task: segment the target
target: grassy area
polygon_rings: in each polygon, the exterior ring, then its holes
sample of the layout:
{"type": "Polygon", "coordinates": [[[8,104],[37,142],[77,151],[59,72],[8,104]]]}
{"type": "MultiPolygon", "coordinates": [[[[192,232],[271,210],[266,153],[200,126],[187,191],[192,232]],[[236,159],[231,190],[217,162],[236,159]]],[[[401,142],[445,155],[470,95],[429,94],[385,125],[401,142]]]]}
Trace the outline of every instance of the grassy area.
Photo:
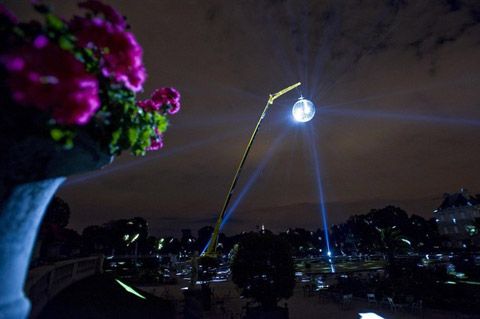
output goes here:
{"type": "MultiPolygon", "coordinates": [[[[385,260],[369,260],[365,261],[344,261],[337,263],[332,263],[336,273],[363,271],[374,270],[381,269],[385,267],[385,260]]],[[[296,264],[296,270],[303,272],[307,274],[323,274],[332,273],[332,268],[330,263],[326,261],[322,260],[316,261],[303,261],[296,264]]]]}

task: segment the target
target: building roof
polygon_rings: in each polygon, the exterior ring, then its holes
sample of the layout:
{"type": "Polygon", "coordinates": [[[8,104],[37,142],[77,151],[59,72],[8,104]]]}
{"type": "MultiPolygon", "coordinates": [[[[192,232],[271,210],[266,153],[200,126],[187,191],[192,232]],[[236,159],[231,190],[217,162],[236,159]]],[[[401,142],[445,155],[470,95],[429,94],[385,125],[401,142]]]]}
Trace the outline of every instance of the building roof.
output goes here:
{"type": "Polygon", "coordinates": [[[453,194],[447,194],[449,193],[444,194],[444,199],[442,203],[439,207],[438,210],[444,210],[444,209],[460,207],[471,206],[479,205],[480,204],[478,200],[468,194],[466,190],[462,189],[458,192],[453,194]]]}

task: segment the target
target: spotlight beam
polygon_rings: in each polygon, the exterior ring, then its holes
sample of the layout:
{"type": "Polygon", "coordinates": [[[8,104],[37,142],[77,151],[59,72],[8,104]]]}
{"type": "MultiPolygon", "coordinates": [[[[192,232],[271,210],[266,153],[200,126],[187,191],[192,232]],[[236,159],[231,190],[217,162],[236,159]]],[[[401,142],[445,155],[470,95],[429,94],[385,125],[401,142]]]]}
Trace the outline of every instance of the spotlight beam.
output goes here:
{"type": "Polygon", "coordinates": [[[344,108],[340,109],[330,108],[327,107],[322,109],[322,114],[326,115],[351,117],[369,119],[381,118],[409,122],[423,122],[435,124],[455,125],[459,125],[476,127],[480,126],[480,119],[470,118],[460,118],[444,117],[433,115],[412,114],[388,112],[389,111],[374,111],[350,109],[344,108]]]}
{"type": "Polygon", "coordinates": [[[296,88],[302,84],[298,82],[274,94],[270,94],[269,98],[259,119],[252,134],[242,157],[237,169],[223,205],[221,212],[217,220],[212,236],[211,240],[207,249],[204,255],[216,257],[216,250],[218,243],[218,238],[223,219],[234,191],[236,185],[244,164],[263,120],[270,105],[272,105],[275,99],[296,88]]]}
{"type": "MultiPolygon", "coordinates": [[[[62,184],[62,189],[68,187],[90,181],[102,176],[108,175],[115,172],[134,168],[151,161],[187,152],[215,143],[221,142],[235,136],[240,132],[237,131],[232,131],[220,137],[214,137],[199,141],[192,142],[181,146],[169,149],[144,157],[131,160],[127,162],[106,167],[103,169],[69,178],[66,183],[62,184]]],[[[243,133],[245,129],[240,130],[243,133]]]]}
{"type": "MultiPolygon", "coordinates": [[[[244,198],[249,192],[256,181],[269,162],[274,153],[276,149],[286,136],[289,131],[285,131],[276,137],[270,148],[269,148],[265,157],[263,158],[258,166],[248,179],[233,202],[227,210],[220,226],[220,231],[222,231],[224,227],[236,210],[237,208],[244,198]]],[[[209,246],[211,242],[211,237],[202,250],[201,255],[203,255],[209,246]]]]}
{"type": "Polygon", "coordinates": [[[331,261],[331,254],[332,254],[329,237],[329,230],[327,218],[326,200],[325,198],[323,184],[322,175],[320,169],[320,162],[315,138],[311,126],[308,132],[310,145],[310,150],[313,158],[315,169],[315,174],[317,185],[317,190],[319,195],[322,218],[325,240],[327,251],[327,256],[329,260],[331,267],[333,273],[334,271],[333,265],[331,261]]]}
{"type": "Polygon", "coordinates": [[[241,202],[244,197],[245,197],[252,187],[262,172],[270,161],[275,151],[286,136],[289,131],[286,130],[276,137],[267,152],[265,156],[260,163],[248,180],[245,184],[243,188],[239,193],[239,194],[233,202],[226,211],[221,225],[220,230],[222,230],[241,202]]]}

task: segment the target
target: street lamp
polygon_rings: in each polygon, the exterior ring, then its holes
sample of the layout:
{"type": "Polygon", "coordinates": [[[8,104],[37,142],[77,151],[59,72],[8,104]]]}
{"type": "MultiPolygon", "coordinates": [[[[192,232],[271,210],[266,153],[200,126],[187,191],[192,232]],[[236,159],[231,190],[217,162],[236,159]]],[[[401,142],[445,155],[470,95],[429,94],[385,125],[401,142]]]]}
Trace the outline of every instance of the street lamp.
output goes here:
{"type": "MultiPolygon", "coordinates": [[[[216,250],[218,243],[218,238],[222,222],[229,203],[238,180],[240,174],[247,157],[262,121],[263,120],[270,105],[272,105],[275,99],[301,85],[301,83],[299,82],[274,94],[270,94],[269,98],[265,107],[250,138],[238,167],[227,195],[221,212],[218,218],[211,238],[206,248],[202,254],[202,256],[216,257],[216,250]]],[[[312,119],[315,112],[315,109],[313,103],[306,99],[300,98],[293,107],[292,112],[296,120],[302,122],[306,122],[312,119]]]]}

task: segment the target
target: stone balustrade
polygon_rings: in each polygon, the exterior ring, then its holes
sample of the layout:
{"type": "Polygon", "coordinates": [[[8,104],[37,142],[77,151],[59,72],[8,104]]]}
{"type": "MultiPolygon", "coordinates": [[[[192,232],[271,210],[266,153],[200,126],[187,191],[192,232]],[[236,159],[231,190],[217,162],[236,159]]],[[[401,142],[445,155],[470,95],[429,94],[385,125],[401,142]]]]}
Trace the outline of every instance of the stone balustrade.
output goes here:
{"type": "Polygon", "coordinates": [[[48,301],[61,291],[72,284],[80,280],[98,273],[102,273],[103,261],[103,256],[90,257],[61,261],[50,265],[38,267],[31,269],[28,274],[28,278],[25,287],[25,294],[29,297],[32,306],[30,316],[33,319],[37,317],[48,301]]]}

